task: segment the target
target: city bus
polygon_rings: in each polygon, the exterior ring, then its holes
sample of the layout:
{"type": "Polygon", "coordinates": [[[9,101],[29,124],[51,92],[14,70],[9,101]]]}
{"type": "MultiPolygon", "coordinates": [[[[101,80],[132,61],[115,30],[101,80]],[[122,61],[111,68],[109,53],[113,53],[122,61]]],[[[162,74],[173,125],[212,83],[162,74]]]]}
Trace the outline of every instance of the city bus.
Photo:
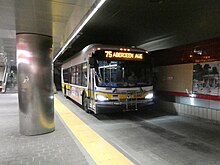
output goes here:
{"type": "Polygon", "coordinates": [[[61,69],[61,73],[62,91],[65,96],[72,99],[80,104],[86,112],[94,112],[95,114],[113,112],[133,111],[146,109],[150,105],[154,104],[153,86],[152,67],[150,58],[146,50],[133,47],[126,47],[97,44],[93,44],[87,46],[81,51],[69,59],[63,62],[61,69]]]}

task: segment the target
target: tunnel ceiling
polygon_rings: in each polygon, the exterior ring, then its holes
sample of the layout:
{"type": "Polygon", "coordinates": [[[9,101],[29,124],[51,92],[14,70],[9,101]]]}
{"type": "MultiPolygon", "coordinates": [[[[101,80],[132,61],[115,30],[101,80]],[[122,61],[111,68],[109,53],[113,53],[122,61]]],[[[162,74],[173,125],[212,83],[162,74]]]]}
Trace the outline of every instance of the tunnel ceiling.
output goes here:
{"type": "Polygon", "coordinates": [[[195,0],[191,1],[175,0],[140,0],[136,1],[132,0],[107,0],[105,4],[102,7],[80,32],[80,36],[59,59],[60,62],[68,58],[80,50],[87,45],[93,43],[128,45],[141,47],[151,51],[169,48],[200,41],[220,37],[220,16],[219,11],[220,1],[214,0],[195,0]]]}

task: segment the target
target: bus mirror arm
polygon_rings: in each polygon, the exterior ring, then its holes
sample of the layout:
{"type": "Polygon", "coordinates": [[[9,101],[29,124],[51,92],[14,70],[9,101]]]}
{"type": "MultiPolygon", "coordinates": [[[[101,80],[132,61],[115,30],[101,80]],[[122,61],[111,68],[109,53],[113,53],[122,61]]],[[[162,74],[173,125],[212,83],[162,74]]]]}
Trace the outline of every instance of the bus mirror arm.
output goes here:
{"type": "Polygon", "coordinates": [[[143,92],[143,90],[141,86],[140,88],[140,92],[143,92]]]}
{"type": "Polygon", "coordinates": [[[91,68],[94,68],[95,67],[95,63],[96,63],[94,58],[89,58],[89,63],[91,68]]]}

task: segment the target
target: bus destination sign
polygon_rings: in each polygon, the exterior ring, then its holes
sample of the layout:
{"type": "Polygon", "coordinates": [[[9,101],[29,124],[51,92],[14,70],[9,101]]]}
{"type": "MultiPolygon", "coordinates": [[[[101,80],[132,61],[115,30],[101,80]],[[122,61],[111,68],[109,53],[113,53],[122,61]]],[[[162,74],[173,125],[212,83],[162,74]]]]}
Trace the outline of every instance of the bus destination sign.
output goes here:
{"type": "Polygon", "coordinates": [[[143,54],[144,53],[129,52],[109,51],[105,51],[105,58],[108,59],[114,59],[123,60],[127,60],[142,61],[144,59],[143,54]]]}

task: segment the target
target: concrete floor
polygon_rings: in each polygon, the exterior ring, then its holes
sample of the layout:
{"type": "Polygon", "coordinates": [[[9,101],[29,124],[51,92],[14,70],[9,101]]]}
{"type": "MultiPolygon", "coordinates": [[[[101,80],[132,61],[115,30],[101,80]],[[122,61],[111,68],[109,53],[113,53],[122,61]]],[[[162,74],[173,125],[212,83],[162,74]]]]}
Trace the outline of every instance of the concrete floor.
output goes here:
{"type": "Polygon", "coordinates": [[[88,154],[82,149],[80,147],[74,139],[74,137],[70,135],[68,131],[57,116],[55,114],[55,119],[56,129],[54,132],[46,134],[35,136],[25,136],[19,133],[19,116],[18,99],[17,94],[0,94],[0,165],[83,165],[94,164],[88,154]]]}
{"type": "Polygon", "coordinates": [[[175,116],[160,112],[156,112],[150,109],[143,112],[131,112],[114,114],[98,115],[92,115],[85,112],[71,101],[58,94],[57,97],[63,101],[67,107],[71,109],[76,114],[85,122],[109,142],[128,157],[131,160],[136,164],[151,165],[220,165],[220,125],[211,123],[210,122],[181,116],[175,116]]]}
{"type": "MultiPolygon", "coordinates": [[[[130,112],[113,114],[99,115],[88,114],[70,100],[63,97],[60,92],[55,96],[60,100],[74,113],[94,130],[132,161],[134,164],[149,165],[220,165],[220,125],[210,123],[206,121],[180,116],[174,116],[161,112],[156,112],[150,109],[143,112],[130,112]]],[[[16,95],[6,95],[2,94],[0,98],[0,164],[88,164],[94,164],[94,162],[85,149],[80,144],[74,136],[70,134],[67,127],[63,123],[61,119],[56,114],[56,129],[53,133],[37,136],[26,136],[20,135],[18,128],[18,104],[16,95]]]]}

